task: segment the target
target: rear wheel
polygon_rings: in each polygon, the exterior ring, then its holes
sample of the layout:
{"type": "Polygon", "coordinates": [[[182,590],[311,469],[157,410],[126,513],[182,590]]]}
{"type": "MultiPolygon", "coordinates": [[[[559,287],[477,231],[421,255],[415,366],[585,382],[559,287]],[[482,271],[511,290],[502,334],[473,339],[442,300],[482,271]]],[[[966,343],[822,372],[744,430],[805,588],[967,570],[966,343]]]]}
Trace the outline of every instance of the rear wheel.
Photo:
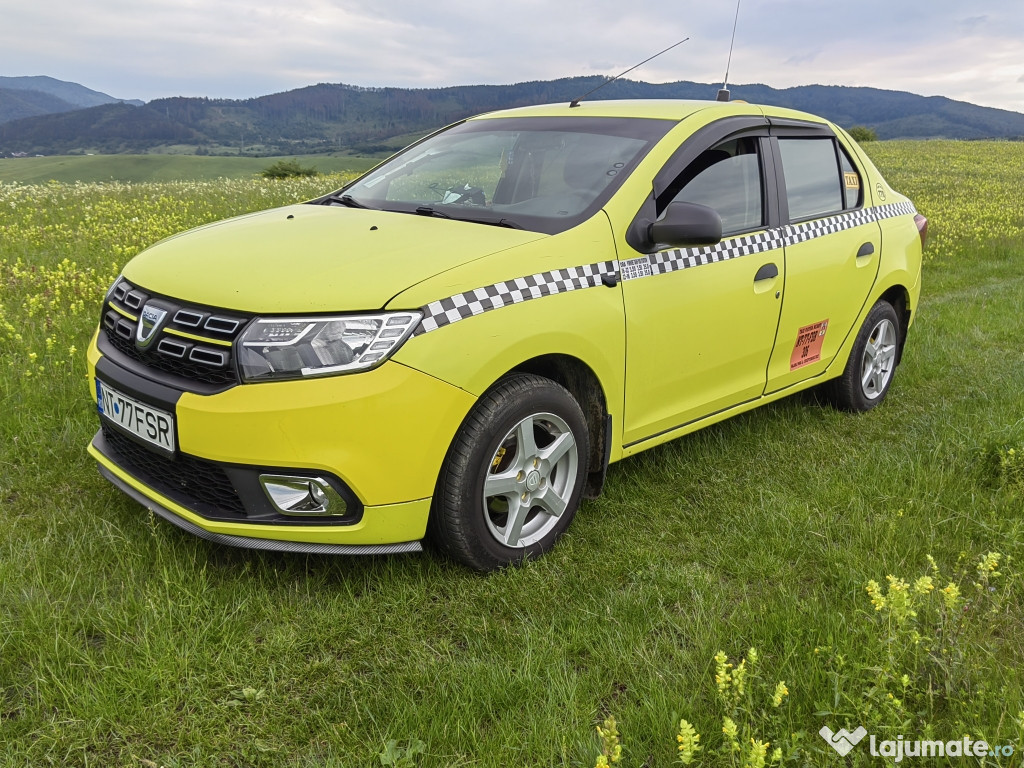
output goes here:
{"type": "Polygon", "coordinates": [[[894,308],[887,301],[879,301],[869,313],[857,336],[844,372],[841,376],[830,383],[829,396],[834,405],[842,409],[855,412],[864,412],[878,405],[884,398],[891,384],[896,368],[900,343],[901,326],[894,308]]]}
{"type": "Polygon", "coordinates": [[[535,557],[550,549],[570,523],[580,502],[589,448],[589,438],[583,413],[569,392],[554,382],[534,375],[518,374],[505,378],[480,399],[464,423],[450,449],[437,486],[428,532],[435,545],[476,570],[489,571],[535,557]]]}

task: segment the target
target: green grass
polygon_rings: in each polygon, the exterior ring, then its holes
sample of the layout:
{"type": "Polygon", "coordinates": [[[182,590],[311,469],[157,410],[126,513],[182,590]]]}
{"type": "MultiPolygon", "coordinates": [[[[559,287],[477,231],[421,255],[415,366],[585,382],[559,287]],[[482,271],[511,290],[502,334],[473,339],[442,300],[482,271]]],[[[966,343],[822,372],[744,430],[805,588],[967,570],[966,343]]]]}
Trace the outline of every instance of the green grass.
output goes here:
{"type": "MultiPolygon", "coordinates": [[[[755,645],[766,681],[785,680],[791,696],[774,715],[749,718],[758,737],[802,750],[791,765],[842,765],[815,732],[870,723],[881,738],[959,738],[965,733],[1022,748],[1024,601],[1020,580],[1010,583],[998,613],[979,615],[959,643],[966,659],[952,695],[928,694],[922,678],[911,680],[908,711],[898,718],[874,684],[893,649],[864,589],[868,580],[924,575],[930,553],[949,573],[963,551],[971,563],[988,550],[1024,558],[1024,487],[992,463],[1000,449],[1024,449],[1024,375],[1019,310],[1024,304],[1024,208],[1012,169],[1021,150],[1007,145],[938,143],[871,147],[877,163],[929,216],[939,244],[928,252],[922,306],[886,404],[863,416],[838,413],[807,394],[778,402],[612,466],[603,497],[584,504],[569,533],[548,557],[486,578],[428,555],[343,558],[265,554],[210,545],[153,518],[101,479],[83,449],[97,426],[81,355],[95,321],[101,286],[124,257],[114,246],[138,249],[173,228],[316,194],[317,181],[40,188],[0,197],[0,744],[0,766],[373,766],[388,739],[424,741],[420,766],[591,766],[600,746],[593,726],[614,713],[625,745],[623,765],[669,766],[680,716],[695,725],[709,751],[720,743],[722,710],[715,693],[712,656],[719,648],[735,659],[755,645]],[[986,198],[937,168],[955,167],[966,151],[986,198]]],[[[862,745],[849,755],[852,765],[877,764],[862,745]]]]}
{"type": "MultiPolygon", "coordinates": [[[[185,180],[237,179],[255,176],[280,158],[202,156],[175,154],[115,155],[97,154],[81,156],[62,156],[0,159],[0,182],[40,183],[52,180],[65,183],[118,181],[123,182],[159,182],[185,180]]],[[[376,164],[381,160],[344,155],[300,155],[287,158],[298,160],[301,165],[315,168],[322,173],[361,173],[376,164]]]]}

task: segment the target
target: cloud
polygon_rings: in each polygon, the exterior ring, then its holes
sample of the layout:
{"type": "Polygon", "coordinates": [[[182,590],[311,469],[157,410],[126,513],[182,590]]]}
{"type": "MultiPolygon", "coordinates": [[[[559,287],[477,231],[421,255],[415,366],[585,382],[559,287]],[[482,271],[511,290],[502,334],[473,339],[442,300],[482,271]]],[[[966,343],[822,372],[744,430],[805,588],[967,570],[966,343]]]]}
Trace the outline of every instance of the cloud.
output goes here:
{"type": "Polygon", "coordinates": [[[822,52],[822,48],[817,48],[805,53],[792,56],[784,60],[784,64],[792,66],[799,66],[813,62],[822,52]]]}
{"type": "Polygon", "coordinates": [[[973,33],[987,22],[989,18],[987,15],[979,15],[965,18],[959,22],[959,26],[967,33],[973,33]]]}

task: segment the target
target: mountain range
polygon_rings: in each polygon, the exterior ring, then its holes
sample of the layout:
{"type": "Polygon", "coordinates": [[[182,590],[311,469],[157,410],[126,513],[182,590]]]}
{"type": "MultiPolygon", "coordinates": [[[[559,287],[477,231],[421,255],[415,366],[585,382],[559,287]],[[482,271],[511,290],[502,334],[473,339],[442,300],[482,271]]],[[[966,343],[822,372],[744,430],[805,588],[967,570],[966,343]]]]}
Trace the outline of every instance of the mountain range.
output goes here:
{"type": "Polygon", "coordinates": [[[65,112],[113,103],[127,103],[142,107],[144,102],[137,100],[122,100],[75,83],[44,76],[8,77],[0,76],[0,124],[23,118],[65,112]]]}
{"type": "MultiPolygon", "coordinates": [[[[602,83],[602,77],[580,77],[502,85],[478,85],[427,89],[367,88],[343,84],[321,84],[246,100],[179,97],[143,102],[121,100],[74,84],[44,77],[0,78],[0,156],[11,153],[142,152],[175,145],[200,153],[284,154],[345,149],[364,154],[393,151],[415,136],[476,113],[522,105],[569,101],[602,83]]],[[[754,84],[732,86],[732,98],[798,109],[821,115],[843,126],[862,125],[873,129],[880,138],[1024,138],[1024,114],[947,99],[872,88],[814,85],[780,89],[754,84]]],[[[664,98],[714,100],[718,86],[685,81],[657,84],[622,79],[603,87],[589,99],[664,98]]]]}

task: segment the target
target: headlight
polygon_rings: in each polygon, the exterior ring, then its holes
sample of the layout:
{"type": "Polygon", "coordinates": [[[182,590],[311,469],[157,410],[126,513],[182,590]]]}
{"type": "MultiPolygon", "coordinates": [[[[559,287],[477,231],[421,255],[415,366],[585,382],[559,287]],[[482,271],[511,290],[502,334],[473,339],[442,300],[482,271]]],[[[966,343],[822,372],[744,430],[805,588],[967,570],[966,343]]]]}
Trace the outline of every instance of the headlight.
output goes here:
{"type": "Polygon", "coordinates": [[[373,315],[332,317],[288,318],[259,318],[250,323],[239,339],[239,362],[242,378],[246,381],[261,381],[330,375],[368,369],[377,366],[397,350],[413,331],[421,319],[420,312],[399,312],[373,315]]]}

